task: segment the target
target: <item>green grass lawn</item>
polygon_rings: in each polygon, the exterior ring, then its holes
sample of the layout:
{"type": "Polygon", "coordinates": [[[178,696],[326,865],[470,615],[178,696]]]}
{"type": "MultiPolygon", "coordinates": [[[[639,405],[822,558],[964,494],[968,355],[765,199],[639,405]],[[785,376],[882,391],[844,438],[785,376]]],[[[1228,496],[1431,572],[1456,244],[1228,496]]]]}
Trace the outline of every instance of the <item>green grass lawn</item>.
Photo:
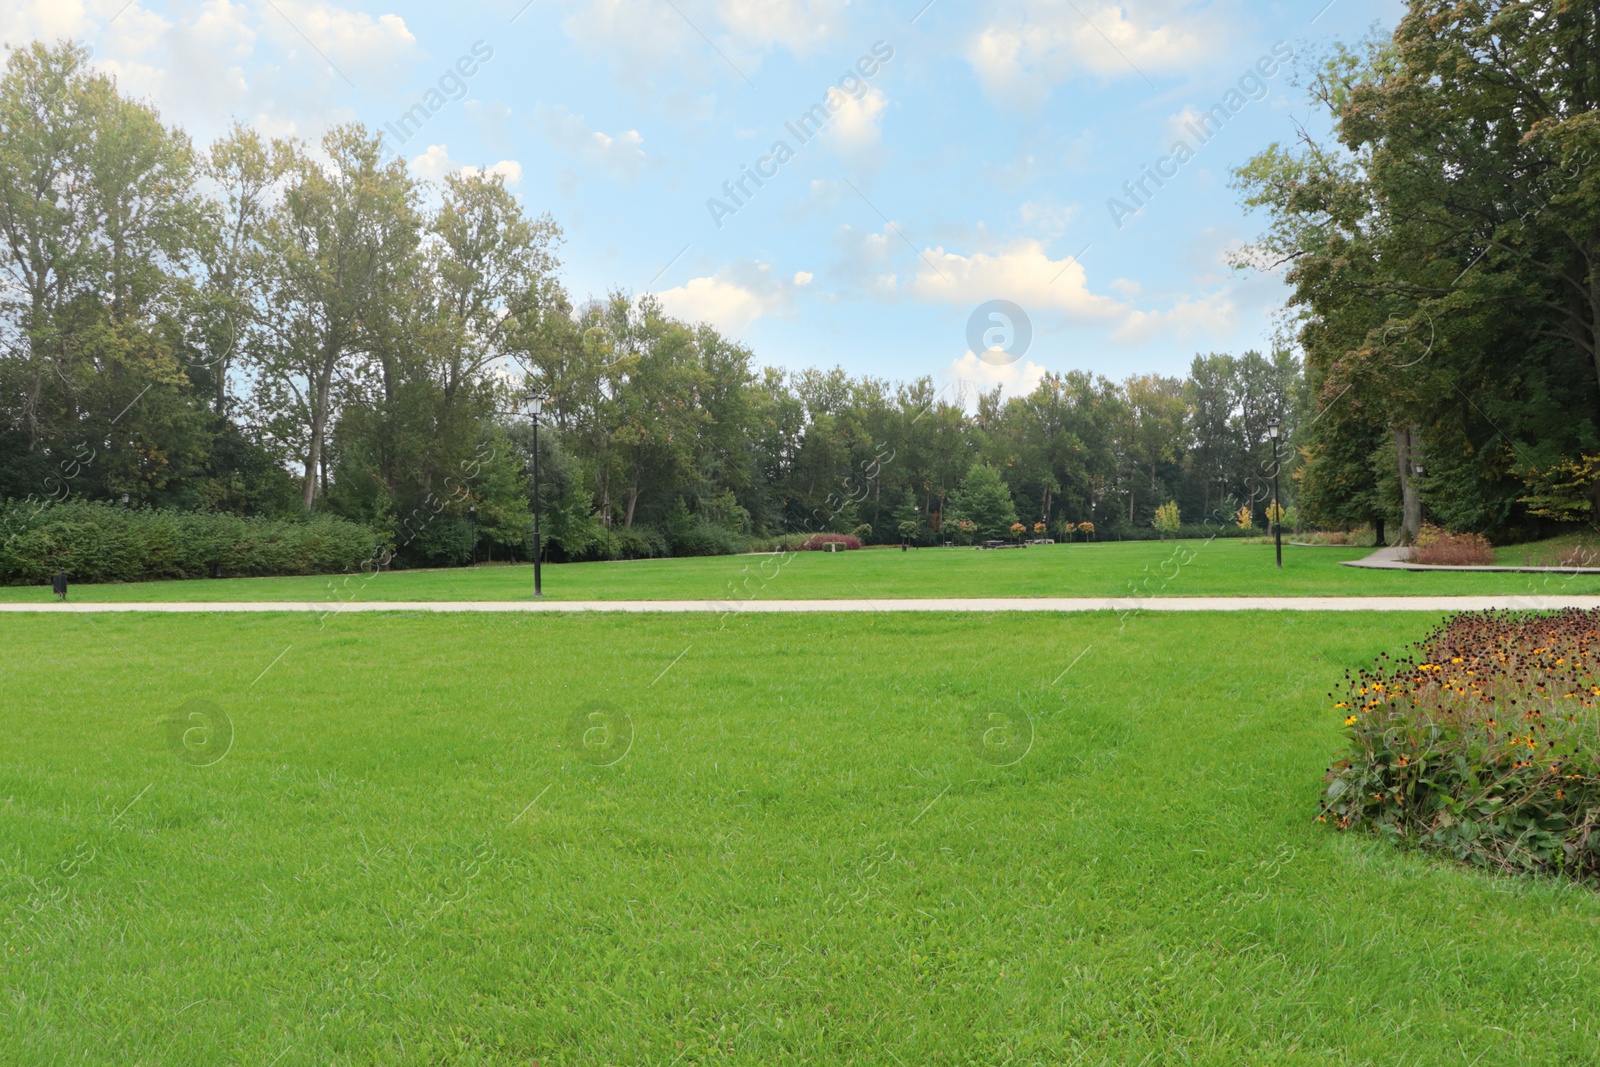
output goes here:
{"type": "MultiPolygon", "coordinates": [[[[1600,577],[1527,574],[1422,573],[1362,570],[1340,566],[1338,562],[1367,556],[1369,549],[1284,547],[1284,570],[1275,569],[1273,547],[1220,539],[1213,541],[1103,543],[1033,547],[1023,550],[924,549],[919,551],[869,550],[833,554],[806,552],[783,556],[743,556],[551,565],[543,570],[546,597],[569,600],[654,599],[849,599],[956,597],[1035,597],[1566,594],[1600,594],[1600,577]]],[[[72,599],[83,601],[353,601],[508,600],[529,598],[532,586],[531,566],[485,566],[480,568],[394,572],[354,576],[209,580],[72,587],[72,599]]],[[[49,588],[0,588],[0,602],[48,601],[49,588]]]]}
{"type": "MultiPolygon", "coordinates": [[[[1345,671],[1421,636],[1432,615],[1259,615],[735,616],[482,616],[17,616],[4,619],[0,714],[0,1064],[773,1064],[1480,1064],[1593,1062],[1600,1043],[1600,897],[1568,885],[1485,876],[1313,824],[1321,775],[1344,733],[1326,694],[1345,671]],[[160,724],[191,700],[211,702],[232,721],[232,748],[207,767],[160,724]],[[603,746],[607,716],[631,721],[631,745],[603,746]]],[[[890,568],[898,557],[806,562],[890,568]]]]}

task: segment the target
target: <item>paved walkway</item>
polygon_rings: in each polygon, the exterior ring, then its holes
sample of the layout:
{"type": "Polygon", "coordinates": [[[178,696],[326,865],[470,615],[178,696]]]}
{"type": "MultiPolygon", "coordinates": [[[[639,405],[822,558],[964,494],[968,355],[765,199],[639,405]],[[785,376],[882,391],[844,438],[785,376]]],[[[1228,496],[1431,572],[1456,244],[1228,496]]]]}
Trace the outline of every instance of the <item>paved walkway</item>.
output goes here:
{"type": "Polygon", "coordinates": [[[1438,571],[1499,572],[1547,573],[1568,575],[1579,574],[1600,574],[1600,567],[1547,567],[1496,565],[1424,565],[1410,562],[1411,551],[1408,547],[1391,546],[1377,549],[1368,556],[1358,560],[1342,561],[1342,565],[1359,568],[1431,572],[1438,571]]]}
{"type": "Polygon", "coordinates": [[[1402,611],[1547,610],[1565,608],[1600,609],[1600,596],[1508,596],[1343,597],[1047,598],[1003,598],[840,600],[665,601],[605,601],[349,602],[65,603],[0,603],[0,613],[262,613],[283,612],[336,614],[347,612],[516,613],[579,612],[652,613],[985,612],[1195,611],[1402,611]]]}

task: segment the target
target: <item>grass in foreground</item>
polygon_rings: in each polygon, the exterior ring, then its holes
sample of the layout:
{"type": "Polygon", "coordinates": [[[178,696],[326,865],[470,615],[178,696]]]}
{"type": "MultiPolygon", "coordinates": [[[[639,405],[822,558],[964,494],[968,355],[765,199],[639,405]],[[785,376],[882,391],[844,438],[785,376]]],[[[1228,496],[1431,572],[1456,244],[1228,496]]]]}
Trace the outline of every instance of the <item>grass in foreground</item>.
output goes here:
{"type": "Polygon", "coordinates": [[[1146,1063],[1587,1063],[1599,1041],[1600,898],[1550,881],[1508,881],[1333,833],[1313,823],[1322,771],[1345,741],[1327,692],[1338,676],[1418,637],[1434,615],[1226,615],[1078,616],[742,616],[718,631],[714,617],[344,616],[60,616],[5,619],[0,797],[0,1063],[259,1064],[1146,1063]],[[160,721],[196,698],[227,711],[233,747],[210,767],[180,762],[160,721]],[[605,747],[605,714],[632,718],[632,747],[605,747]]]}
{"type": "MultiPolygon", "coordinates": [[[[802,552],[788,556],[739,556],[545,566],[544,595],[559,600],[677,599],[885,599],[959,597],[1296,596],[1458,595],[1493,594],[1559,595],[1600,593],[1600,576],[1362,570],[1338,565],[1369,554],[1370,549],[1284,547],[1284,570],[1275,569],[1273,547],[1220,539],[1213,541],[1136,542],[1041,546],[1020,550],[926,549],[909,552],[876,549],[837,553],[802,552]]],[[[466,569],[385,572],[370,576],[234,579],[73,586],[71,597],[82,602],[227,601],[423,601],[528,599],[532,589],[532,566],[489,566],[466,569]]],[[[49,588],[0,588],[0,602],[48,601],[49,588]]]]}

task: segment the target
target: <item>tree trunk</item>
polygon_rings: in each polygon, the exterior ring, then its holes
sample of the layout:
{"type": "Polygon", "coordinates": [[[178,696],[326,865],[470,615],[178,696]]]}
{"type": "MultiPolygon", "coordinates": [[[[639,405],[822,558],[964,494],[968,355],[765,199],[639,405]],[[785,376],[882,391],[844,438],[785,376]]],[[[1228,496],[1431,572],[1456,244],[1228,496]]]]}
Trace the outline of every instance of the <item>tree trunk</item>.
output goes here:
{"type": "Polygon", "coordinates": [[[1385,528],[1385,518],[1381,515],[1374,518],[1375,538],[1375,547],[1386,547],[1385,528]]]}
{"type": "Polygon", "coordinates": [[[312,388],[312,417],[310,446],[308,452],[302,489],[302,505],[307,511],[312,508],[318,489],[318,476],[322,466],[322,455],[328,415],[329,397],[334,360],[338,352],[328,355],[325,350],[324,360],[317,379],[312,388]]]}
{"type": "Polygon", "coordinates": [[[1401,544],[1414,544],[1422,524],[1422,498],[1414,474],[1414,469],[1420,457],[1421,441],[1420,430],[1414,426],[1396,430],[1397,458],[1402,496],[1402,522],[1398,537],[1401,544]]]}
{"type": "Polygon", "coordinates": [[[320,427],[314,421],[310,445],[305,463],[305,469],[302,481],[302,500],[303,508],[309,511],[313,506],[317,489],[317,473],[320,465],[321,433],[320,427]]]}

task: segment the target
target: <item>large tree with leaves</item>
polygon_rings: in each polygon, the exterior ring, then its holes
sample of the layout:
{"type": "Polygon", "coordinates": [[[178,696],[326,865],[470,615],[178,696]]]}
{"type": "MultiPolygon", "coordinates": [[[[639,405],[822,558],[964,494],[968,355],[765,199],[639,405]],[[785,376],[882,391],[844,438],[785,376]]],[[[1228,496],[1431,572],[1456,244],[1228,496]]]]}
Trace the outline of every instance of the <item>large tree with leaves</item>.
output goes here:
{"type": "Polygon", "coordinates": [[[1312,419],[1304,478],[1319,490],[1307,501],[1328,518],[1342,511],[1336,487],[1352,486],[1351,505],[1380,491],[1385,512],[1403,520],[1402,536],[1413,535],[1426,503],[1434,517],[1458,527],[1506,531],[1524,520],[1517,499],[1544,483],[1548,466],[1595,446],[1600,367],[1595,338],[1600,284],[1600,13],[1590,3],[1414,0],[1394,35],[1361,53],[1337,52],[1312,81],[1313,95],[1335,121],[1336,145],[1307,140],[1298,152],[1272,147],[1238,173],[1249,203],[1272,211],[1272,227],[1256,250],[1289,262],[1318,411],[1312,419]],[[1332,404],[1359,402],[1359,416],[1325,416],[1332,404]]]}

